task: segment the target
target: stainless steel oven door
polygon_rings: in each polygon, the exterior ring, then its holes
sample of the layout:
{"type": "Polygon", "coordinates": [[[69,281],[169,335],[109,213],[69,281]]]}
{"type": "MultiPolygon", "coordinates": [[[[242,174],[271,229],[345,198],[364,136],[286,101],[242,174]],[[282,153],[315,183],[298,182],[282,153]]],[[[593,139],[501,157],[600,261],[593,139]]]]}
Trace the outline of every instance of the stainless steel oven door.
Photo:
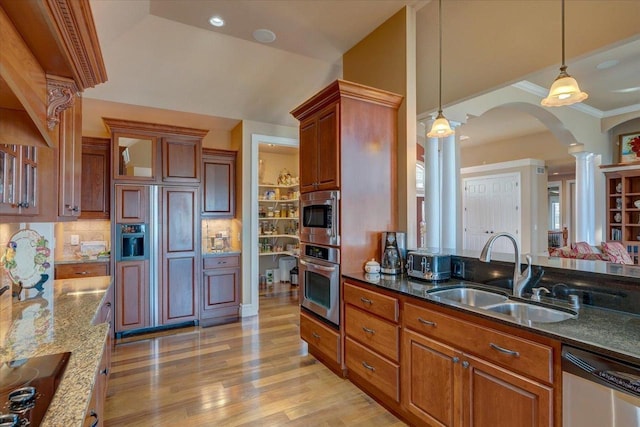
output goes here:
{"type": "Polygon", "coordinates": [[[339,307],[339,287],[340,279],[339,264],[336,264],[312,258],[304,257],[299,260],[300,300],[302,306],[338,326],[340,322],[339,307]]]}
{"type": "Polygon", "coordinates": [[[339,207],[340,191],[317,191],[315,192],[305,193],[300,196],[300,239],[304,242],[334,246],[340,245],[339,224],[339,207]]]}

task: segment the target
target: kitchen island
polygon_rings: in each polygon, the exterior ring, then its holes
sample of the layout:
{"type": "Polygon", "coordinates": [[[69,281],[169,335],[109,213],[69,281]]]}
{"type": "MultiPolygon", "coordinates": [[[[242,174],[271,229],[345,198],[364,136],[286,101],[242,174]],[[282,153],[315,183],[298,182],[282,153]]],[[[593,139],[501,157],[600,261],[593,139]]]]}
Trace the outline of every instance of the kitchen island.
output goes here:
{"type": "MultiPolygon", "coordinates": [[[[0,349],[0,362],[5,363],[16,360],[71,351],[71,355],[59,385],[44,417],[41,427],[82,426],[88,411],[98,372],[101,365],[105,345],[110,345],[110,325],[106,323],[98,323],[101,307],[109,295],[108,291],[112,281],[110,276],[87,278],[55,280],[45,285],[45,292],[37,294],[31,290],[23,291],[22,301],[14,300],[10,306],[11,316],[2,316],[0,329],[3,340],[0,349]]],[[[3,305],[3,310],[10,309],[3,305]]]]}

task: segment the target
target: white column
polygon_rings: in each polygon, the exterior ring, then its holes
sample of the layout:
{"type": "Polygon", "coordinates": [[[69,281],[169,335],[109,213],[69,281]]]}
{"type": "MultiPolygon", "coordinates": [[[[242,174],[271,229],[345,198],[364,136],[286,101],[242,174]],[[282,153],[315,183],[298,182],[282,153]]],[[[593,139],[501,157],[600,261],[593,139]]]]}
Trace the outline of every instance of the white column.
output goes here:
{"type": "Polygon", "coordinates": [[[439,145],[439,140],[436,138],[427,138],[425,144],[424,166],[425,186],[425,215],[426,233],[425,245],[429,248],[440,248],[441,239],[441,220],[440,216],[441,208],[440,178],[439,145]]]}
{"type": "Polygon", "coordinates": [[[579,242],[583,241],[595,246],[595,193],[594,154],[589,152],[578,152],[576,153],[571,153],[576,159],[576,192],[575,209],[576,219],[575,242],[579,242]]]}
{"type": "Polygon", "coordinates": [[[459,145],[456,141],[457,137],[456,134],[442,139],[442,196],[441,208],[442,230],[441,247],[447,249],[455,249],[457,245],[458,215],[460,186],[459,157],[459,145]]]}

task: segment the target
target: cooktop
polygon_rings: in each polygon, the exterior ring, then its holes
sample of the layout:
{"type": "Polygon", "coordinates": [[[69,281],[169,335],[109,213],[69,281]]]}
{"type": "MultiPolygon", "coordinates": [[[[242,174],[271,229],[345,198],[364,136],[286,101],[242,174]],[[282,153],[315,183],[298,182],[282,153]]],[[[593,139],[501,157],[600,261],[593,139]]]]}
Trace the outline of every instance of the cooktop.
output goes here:
{"type": "Polygon", "coordinates": [[[0,425],[16,427],[35,427],[39,426],[60,382],[71,353],[66,352],[55,354],[15,360],[0,365],[0,425]]]}

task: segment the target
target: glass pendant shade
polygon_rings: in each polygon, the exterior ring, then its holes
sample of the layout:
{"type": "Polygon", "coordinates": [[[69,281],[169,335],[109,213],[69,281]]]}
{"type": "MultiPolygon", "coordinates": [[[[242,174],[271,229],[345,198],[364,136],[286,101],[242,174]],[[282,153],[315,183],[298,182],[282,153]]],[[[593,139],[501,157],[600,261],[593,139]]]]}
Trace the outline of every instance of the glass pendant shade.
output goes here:
{"type": "Polygon", "coordinates": [[[581,102],[588,98],[588,94],[581,91],[576,80],[566,73],[566,66],[563,66],[560,73],[551,86],[548,96],[541,101],[542,105],[547,107],[572,105],[572,104],[581,102]]]}
{"type": "Polygon", "coordinates": [[[449,122],[445,117],[440,109],[437,116],[432,126],[430,131],[427,133],[427,137],[432,138],[441,138],[453,135],[455,131],[451,129],[449,122]]]}

